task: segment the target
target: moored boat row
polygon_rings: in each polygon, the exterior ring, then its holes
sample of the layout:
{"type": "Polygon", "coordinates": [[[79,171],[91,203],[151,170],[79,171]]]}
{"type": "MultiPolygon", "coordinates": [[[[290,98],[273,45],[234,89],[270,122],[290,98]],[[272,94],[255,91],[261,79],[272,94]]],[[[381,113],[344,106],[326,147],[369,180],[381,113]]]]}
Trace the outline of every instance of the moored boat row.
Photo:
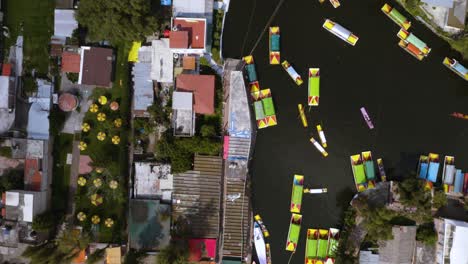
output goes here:
{"type": "Polygon", "coordinates": [[[305,259],[305,264],[334,263],[339,243],[339,229],[333,228],[328,229],[308,229],[307,232],[306,242],[305,259]]]}

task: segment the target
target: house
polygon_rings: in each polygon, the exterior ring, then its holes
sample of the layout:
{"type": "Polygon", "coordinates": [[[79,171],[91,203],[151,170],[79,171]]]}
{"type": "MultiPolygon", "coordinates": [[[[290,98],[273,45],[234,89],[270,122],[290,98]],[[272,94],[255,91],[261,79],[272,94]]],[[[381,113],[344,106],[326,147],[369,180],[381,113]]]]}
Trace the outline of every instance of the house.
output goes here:
{"type": "Polygon", "coordinates": [[[214,94],[215,86],[215,75],[202,75],[184,74],[180,74],[176,80],[176,90],[182,92],[192,92],[194,96],[194,110],[196,114],[214,114],[214,102],[215,92],[214,94]]]}
{"type": "Polygon", "coordinates": [[[133,94],[133,115],[137,117],[149,117],[149,112],[148,114],[147,108],[153,105],[154,99],[154,95],[153,82],[150,75],[151,73],[151,63],[146,63],[138,62],[134,64],[132,69],[134,93],[133,94]]]}
{"type": "Polygon", "coordinates": [[[80,61],[82,56],[78,53],[66,51],[63,51],[61,57],[62,57],[61,70],[62,72],[75,73],[79,73],[81,64],[80,61]]]}
{"type": "Polygon", "coordinates": [[[151,79],[163,83],[173,83],[173,53],[171,50],[169,42],[171,40],[165,38],[158,40],[153,40],[151,48],[152,48],[151,73],[151,79]]]}
{"type": "Polygon", "coordinates": [[[0,110],[7,110],[8,112],[12,112],[14,108],[15,104],[15,91],[16,91],[15,87],[16,81],[15,83],[15,78],[8,75],[3,75],[1,76],[0,77],[0,110]]]}
{"type": "Polygon", "coordinates": [[[135,171],[134,196],[139,199],[160,199],[164,201],[170,202],[173,189],[173,176],[171,173],[171,165],[167,164],[163,164],[151,162],[135,162],[135,171]]]}
{"type": "Polygon", "coordinates": [[[138,250],[153,251],[157,251],[169,245],[170,241],[170,233],[171,229],[170,222],[170,212],[171,210],[170,205],[165,204],[161,204],[159,200],[151,200],[131,199],[130,202],[128,228],[130,248],[138,250]]]}
{"type": "Polygon", "coordinates": [[[416,239],[416,234],[417,226],[393,226],[392,229],[393,239],[385,241],[379,241],[379,264],[409,264],[413,263],[413,258],[415,253],[416,239]]]}
{"type": "Polygon", "coordinates": [[[379,254],[373,253],[375,252],[365,250],[361,250],[359,256],[359,263],[362,264],[379,264],[379,254]]]}
{"type": "Polygon", "coordinates": [[[45,80],[41,79],[37,79],[38,91],[35,97],[29,97],[29,101],[31,104],[28,115],[28,124],[27,126],[28,138],[33,139],[41,139],[45,140],[49,138],[49,117],[50,111],[52,104],[52,93],[53,89],[51,83],[45,80]]]}
{"type": "Polygon", "coordinates": [[[173,112],[172,119],[174,131],[174,136],[186,136],[190,137],[194,135],[195,131],[195,114],[193,110],[193,94],[189,92],[180,92],[174,91],[172,99],[172,106],[173,112]]]}
{"type": "Polygon", "coordinates": [[[172,19],[171,24],[171,29],[169,40],[169,45],[173,53],[188,53],[203,54],[206,50],[206,33],[207,24],[205,18],[188,18],[178,17],[172,19]]]}
{"type": "Polygon", "coordinates": [[[54,38],[64,38],[71,37],[74,30],[78,28],[78,23],[75,18],[75,11],[72,9],[55,9],[54,16],[54,38]]]}
{"type": "Polygon", "coordinates": [[[463,221],[445,218],[441,218],[439,219],[434,219],[434,223],[438,234],[438,240],[436,250],[437,263],[443,264],[448,263],[467,263],[468,257],[468,253],[466,245],[468,245],[468,223],[463,221]]]}
{"type": "Polygon", "coordinates": [[[433,22],[435,23],[445,31],[453,33],[461,32],[465,29],[465,25],[467,9],[467,0],[421,0],[427,6],[422,6],[423,10],[428,13],[433,17],[433,22]]]}
{"type": "Polygon", "coordinates": [[[47,198],[47,191],[39,192],[19,190],[12,190],[6,192],[5,209],[6,214],[5,217],[8,220],[22,222],[32,223],[35,216],[42,213],[46,211],[48,207],[47,198]]]}
{"type": "Polygon", "coordinates": [[[112,49],[107,48],[82,46],[80,50],[80,69],[78,81],[78,84],[89,85],[94,85],[108,88],[112,86],[112,79],[113,61],[114,61],[112,49]]]}

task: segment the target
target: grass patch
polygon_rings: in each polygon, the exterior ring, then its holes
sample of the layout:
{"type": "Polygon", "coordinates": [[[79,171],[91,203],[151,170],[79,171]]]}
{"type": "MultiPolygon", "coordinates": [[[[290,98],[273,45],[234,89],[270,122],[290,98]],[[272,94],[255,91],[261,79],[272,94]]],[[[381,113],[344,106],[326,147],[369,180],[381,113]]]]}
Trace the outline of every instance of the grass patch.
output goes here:
{"type": "Polygon", "coordinates": [[[54,163],[53,170],[52,193],[52,207],[56,215],[62,215],[65,213],[67,206],[67,200],[69,188],[70,174],[70,165],[66,165],[66,159],[67,153],[72,153],[73,138],[73,134],[66,134],[62,133],[55,137],[54,141],[53,150],[54,163]]]}
{"type": "Polygon", "coordinates": [[[53,25],[55,1],[51,0],[34,1],[28,0],[4,0],[6,18],[5,23],[10,30],[10,38],[5,38],[5,49],[7,49],[16,42],[16,37],[23,33],[24,38],[24,60],[23,62],[24,68],[29,70],[36,69],[38,75],[47,75],[48,71],[49,55],[49,43],[54,30],[53,25]],[[24,31],[21,33],[21,26],[24,31]]]}
{"type": "Polygon", "coordinates": [[[12,152],[11,147],[5,146],[4,147],[0,147],[0,156],[6,157],[7,158],[11,158],[12,156],[12,152]]]}
{"type": "Polygon", "coordinates": [[[222,25],[224,15],[224,11],[220,10],[213,10],[213,31],[212,29],[213,35],[213,40],[211,54],[212,52],[212,58],[219,64],[223,63],[220,57],[220,45],[221,41],[222,25]]]}

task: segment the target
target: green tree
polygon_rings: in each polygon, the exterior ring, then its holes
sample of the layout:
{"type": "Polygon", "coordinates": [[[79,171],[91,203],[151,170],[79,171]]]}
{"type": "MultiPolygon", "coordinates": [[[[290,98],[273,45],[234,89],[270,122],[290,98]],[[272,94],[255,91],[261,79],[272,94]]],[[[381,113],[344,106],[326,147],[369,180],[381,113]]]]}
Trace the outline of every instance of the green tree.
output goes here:
{"type": "Polygon", "coordinates": [[[214,126],[210,125],[202,125],[202,126],[200,130],[202,137],[212,137],[216,135],[216,130],[214,126]]]}
{"type": "Polygon", "coordinates": [[[365,229],[366,227],[368,239],[376,241],[379,240],[387,240],[392,239],[392,226],[391,221],[395,216],[394,212],[384,207],[380,207],[382,208],[377,208],[369,211],[369,212],[366,216],[365,229]]]}
{"type": "Polygon", "coordinates": [[[56,240],[57,250],[59,254],[64,255],[64,258],[70,259],[78,255],[81,250],[86,249],[90,242],[90,238],[88,234],[84,232],[80,233],[77,229],[65,229],[59,236],[56,240]]]}
{"type": "Polygon", "coordinates": [[[55,221],[56,217],[51,211],[47,211],[34,217],[33,223],[32,224],[32,228],[37,231],[47,231],[54,227],[56,223],[55,221]]]}
{"type": "Polygon", "coordinates": [[[68,80],[73,83],[77,83],[78,82],[79,74],[77,73],[67,72],[66,75],[68,80]]]}
{"type": "Polygon", "coordinates": [[[21,170],[14,170],[12,169],[7,171],[1,176],[0,177],[0,192],[2,193],[9,190],[18,189],[23,189],[24,187],[24,172],[21,170]]]}
{"type": "Polygon", "coordinates": [[[147,0],[81,0],[76,14],[76,18],[79,24],[87,28],[89,38],[94,41],[109,40],[114,43],[119,42],[128,42],[141,40],[146,36],[152,34],[156,28],[156,21],[155,17],[151,15],[151,1],[147,0]]]}
{"type": "Polygon", "coordinates": [[[156,264],[188,264],[188,250],[185,244],[184,244],[180,242],[172,242],[170,245],[165,248],[161,250],[157,257],[157,261],[156,264]]]}
{"type": "Polygon", "coordinates": [[[417,230],[416,239],[419,241],[423,242],[428,245],[435,245],[437,241],[437,234],[434,227],[434,223],[433,222],[429,222],[418,226],[417,230]]]}
{"type": "Polygon", "coordinates": [[[446,195],[443,191],[439,190],[434,193],[433,202],[433,207],[438,209],[446,205],[447,205],[447,199],[446,195]]]}

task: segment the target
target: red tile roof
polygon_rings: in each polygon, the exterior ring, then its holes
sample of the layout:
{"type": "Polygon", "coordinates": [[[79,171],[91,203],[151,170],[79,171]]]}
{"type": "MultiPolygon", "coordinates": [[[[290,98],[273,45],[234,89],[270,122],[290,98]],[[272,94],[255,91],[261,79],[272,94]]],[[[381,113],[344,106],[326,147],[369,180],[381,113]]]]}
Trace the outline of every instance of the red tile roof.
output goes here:
{"type": "Polygon", "coordinates": [[[24,180],[26,184],[26,188],[29,190],[34,191],[40,191],[41,189],[42,174],[40,170],[39,169],[39,160],[37,159],[27,159],[25,160],[24,169],[24,180]]]}
{"type": "Polygon", "coordinates": [[[215,79],[215,75],[202,75],[180,74],[176,80],[176,87],[178,91],[193,92],[194,96],[194,109],[196,113],[201,114],[214,114],[214,101],[215,79]]]}
{"type": "Polygon", "coordinates": [[[12,65],[8,63],[4,63],[2,67],[2,76],[9,76],[11,75],[11,71],[12,65]]]}
{"type": "Polygon", "coordinates": [[[184,31],[188,32],[188,44],[189,48],[196,49],[204,49],[205,47],[206,22],[206,20],[200,19],[177,18],[173,18],[172,28],[177,27],[178,31],[184,31]]]}
{"type": "Polygon", "coordinates": [[[71,52],[66,52],[66,51],[62,53],[62,72],[80,73],[80,63],[81,59],[80,54],[71,52]]]}
{"type": "Polygon", "coordinates": [[[188,48],[188,32],[186,31],[171,31],[170,34],[170,48],[179,48],[184,49],[188,48]]]}
{"type": "Polygon", "coordinates": [[[69,93],[64,93],[62,94],[61,94],[58,100],[58,104],[60,109],[65,112],[69,112],[75,110],[78,104],[78,102],[77,97],[69,93]]]}

